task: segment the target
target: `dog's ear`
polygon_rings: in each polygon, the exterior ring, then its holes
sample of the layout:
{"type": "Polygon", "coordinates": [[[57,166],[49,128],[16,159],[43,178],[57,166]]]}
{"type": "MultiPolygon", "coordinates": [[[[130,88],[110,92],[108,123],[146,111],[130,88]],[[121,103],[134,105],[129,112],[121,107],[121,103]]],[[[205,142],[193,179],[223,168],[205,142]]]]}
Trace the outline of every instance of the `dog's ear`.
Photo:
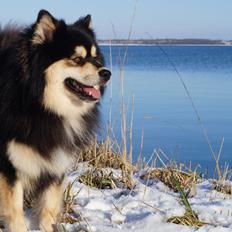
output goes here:
{"type": "Polygon", "coordinates": [[[88,14],[88,15],[83,18],[83,23],[87,28],[92,29],[92,20],[91,15],[88,14]]]}
{"type": "Polygon", "coordinates": [[[80,26],[90,29],[92,29],[92,20],[91,15],[88,14],[87,16],[81,18],[73,24],[75,25],[73,26],[80,26]]]}
{"type": "Polygon", "coordinates": [[[58,22],[57,21],[48,11],[44,10],[40,10],[40,11],[38,14],[37,20],[36,22],[32,40],[32,43],[36,45],[37,44],[42,44],[45,42],[47,42],[52,41],[54,32],[55,32],[56,28],[58,22]]]}

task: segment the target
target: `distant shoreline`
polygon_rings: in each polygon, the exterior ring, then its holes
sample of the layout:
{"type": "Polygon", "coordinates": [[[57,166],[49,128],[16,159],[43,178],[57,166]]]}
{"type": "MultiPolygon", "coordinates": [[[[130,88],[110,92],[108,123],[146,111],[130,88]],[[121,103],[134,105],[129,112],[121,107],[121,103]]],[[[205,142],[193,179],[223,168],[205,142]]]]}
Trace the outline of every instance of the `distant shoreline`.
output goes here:
{"type": "Polygon", "coordinates": [[[165,46],[163,45],[172,46],[232,46],[232,40],[224,41],[226,40],[221,40],[201,39],[140,39],[136,40],[134,39],[128,40],[124,39],[100,40],[102,39],[98,40],[99,44],[104,45],[118,45],[124,46],[122,45],[139,46],[153,46],[160,45],[165,46]]]}
{"type": "Polygon", "coordinates": [[[232,44],[117,44],[103,43],[99,42],[99,45],[102,46],[145,46],[143,47],[148,46],[187,46],[185,47],[197,46],[201,47],[206,46],[210,46],[208,47],[213,46],[224,47],[228,47],[232,46],[232,44]]]}

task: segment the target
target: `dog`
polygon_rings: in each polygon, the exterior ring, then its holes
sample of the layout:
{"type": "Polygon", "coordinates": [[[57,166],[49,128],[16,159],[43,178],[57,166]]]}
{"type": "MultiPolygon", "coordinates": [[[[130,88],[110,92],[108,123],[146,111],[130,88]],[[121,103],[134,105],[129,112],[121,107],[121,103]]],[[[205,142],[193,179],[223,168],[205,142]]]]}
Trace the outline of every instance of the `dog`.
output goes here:
{"type": "Polygon", "coordinates": [[[47,232],[54,231],[54,227],[62,210],[63,182],[66,170],[72,165],[81,150],[88,145],[96,132],[98,125],[99,113],[98,106],[106,84],[111,77],[111,73],[104,65],[104,59],[96,40],[91,21],[91,15],[80,18],[73,24],[68,24],[63,20],[55,18],[52,14],[45,10],[41,10],[38,14],[36,22],[30,26],[23,28],[15,26],[6,26],[0,30],[0,209],[7,229],[11,232],[26,232],[27,228],[24,220],[23,201],[25,195],[33,196],[36,201],[34,209],[39,222],[40,229],[47,232]]]}

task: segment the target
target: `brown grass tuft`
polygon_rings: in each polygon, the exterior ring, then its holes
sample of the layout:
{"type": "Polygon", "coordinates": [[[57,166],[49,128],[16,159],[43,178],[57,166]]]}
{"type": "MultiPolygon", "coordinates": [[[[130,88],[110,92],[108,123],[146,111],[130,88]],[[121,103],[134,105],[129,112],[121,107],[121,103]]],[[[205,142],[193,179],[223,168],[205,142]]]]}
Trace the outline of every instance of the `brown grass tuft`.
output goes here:
{"type": "Polygon", "coordinates": [[[80,221],[80,219],[78,215],[76,214],[74,209],[73,209],[75,205],[75,198],[78,194],[78,192],[76,193],[73,192],[73,186],[76,180],[73,180],[75,181],[69,183],[66,188],[64,192],[63,198],[64,206],[63,212],[61,216],[61,220],[60,221],[64,223],[68,223],[73,224],[80,221]]]}
{"type": "Polygon", "coordinates": [[[191,190],[196,187],[195,186],[197,181],[197,177],[196,173],[189,173],[181,171],[176,169],[168,168],[153,168],[155,169],[151,169],[146,173],[141,176],[141,179],[146,180],[157,179],[161,181],[175,192],[178,192],[178,189],[174,180],[173,177],[179,182],[182,189],[187,190],[191,190]]]}
{"type": "Polygon", "coordinates": [[[110,168],[119,169],[123,170],[127,172],[133,172],[135,169],[131,162],[128,161],[123,159],[121,153],[120,155],[120,151],[116,151],[113,147],[109,138],[100,143],[97,143],[96,141],[83,151],[80,156],[82,157],[80,161],[84,162],[88,162],[95,168],[105,168],[109,167],[110,168]]]}
{"type": "Polygon", "coordinates": [[[197,214],[192,211],[186,211],[184,215],[182,216],[175,216],[168,219],[167,222],[171,223],[184,225],[187,226],[192,226],[198,228],[199,228],[204,225],[205,225],[205,223],[199,220],[198,216],[197,215],[197,214]]]}
{"type": "Polygon", "coordinates": [[[178,179],[174,176],[172,176],[172,180],[173,182],[176,186],[177,190],[180,194],[182,202],[184,205],[186,210],[184,215],[182,216],[175,216],[168,219],[167,222],[175,223],[176,224],[180,224],[188,226],[193,226],[197,228],[198,228],[206,224],[206,223],[203,222],[199,220],[198,215],[193,211],[189,202],[186,194],[181,186],[181,184],[178,179]]]}
{"type": "Polygon", "coordinates": [[[123,176],[117,177],[114,176],[112,171],[108,171],[104,169],[97,169],[93,168],[95,169],[89,170],[80,176],[79,181],[82,183],[91,187],[94,187],[100,189],[104,189],[109,188],[107,189],[112,189],[117,187],[124,188],[132,189],[134,186],[133,182],[131,180],[128,176],[124,177],[123,176]]]}
{"type": "Polygon", "coordinates": [[[225,182],[227,181],[219,181],[215,180],[214,182],[213,180],[213,189],[221,193],[225,194],[232,195],[232,184],[230,183],[225,182]]]}

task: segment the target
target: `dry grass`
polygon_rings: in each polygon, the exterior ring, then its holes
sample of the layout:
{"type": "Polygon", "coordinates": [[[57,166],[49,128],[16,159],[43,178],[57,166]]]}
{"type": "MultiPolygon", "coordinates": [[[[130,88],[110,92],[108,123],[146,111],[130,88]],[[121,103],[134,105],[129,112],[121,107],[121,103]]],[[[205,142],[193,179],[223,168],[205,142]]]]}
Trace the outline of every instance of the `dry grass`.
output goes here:
{"type": "Polygon", "coordinates": [[[228,182],[224,181],[220,181],[217,180],[213,181],[213,186],[212,184],[213,189],[221,193],[225,194],[232,195],[232,184],[228,182]]]}
{"type": "Polygon", "coordinates": [[[60,221],[64,223],[68,223],[73,224],[80,221],[79,215],[75,212],[74,208],[75,204],[75,198],[78,194],[80,192],[74,193],[73,190],[73,186],[76,180],[73,180],[75,181],[69,183],[66,188],[64,192],[64,199],[63,197],[64,207],[63,212],[61,216],[61,220],[60,221]]]}
{"type": "MultiPolygon", "coordinates": [[[[230,168],[229,170],[229,165],[226,163],[225,162],[224,167],[219,168],[221,175],[218,175],[218,179],[214,180],[213,179],[212,188],[215,190],[221,193],[225,194],[232,195],[232,185],[231,181],[232,175],[232,171],[230,168]]],[[[219,160],[220,156],[218,159],[219,160]]]]}
{"type": "Polygon", "coordinates": [[[187,226],[192,226],[198,228],[199,228],[204,225],[205,225],[205,223],[199,220],[199,219],[196,213],[192,211],[186,211],[184,215],[182,216],[175,216],[168,219],[167,222],[171,223],[184,225],[187,226]]]}
{"type": "Polygon", "coordinates": [[[112,142],[108,137],[107,139],[100,143],[96,141],[89,146],[81,153],[80,157],[81,157],[80,161],[87,162],[93,166],[95,168],[107,168],[107,167],[116,169],[120,169],[126,172],[132,172],[136,169],[135,168],[132,164],[132,163],[124,159],[123,158],[121,154],[118,145],[116,145],[112,144],[112,142]],[[116,151],[115,147],[117,147],[118,148],[116,151]]]}
{"type": "Polygon", "coordinates": [[[91,166],[91,170],[82,175],[79,179],[79,181],[88,185],[89,186],[98,188],[102,189],[103,188],[110,188],[121,187],[131,189],[135,186],[132,178],[133,174],[136,169],[135,166],[122,155],[120,149],[118,145],[112,144],[112,141],[108,138],[101,143],[95,142],[82,152],[81,157],[82,157],[80,161],[87,162],[91,166]],[[121,171],[121,177],[114,177],[112,172],[108,172],[105,168],[112,168],[121,171]]]}
{"type": "Polygon", "coordinates": [[[100,189],[104,189],[108,188],[112,189],[116,187],[116,185],[117,179],[115,178],[114,177],[112,172],[107,173],[102,170],[92,169],[94,170],[89,170],[80,176],[79,181],[80,182],[88,186],[100,189]]]}
{"type": "Polygon", "coordinates": [[[112,171],[108,171],[104,169],[93,169],[87,171],[83,174],[80,176],[79,181],[82,183],[91,187],[94,187],[100,189],[113,189],[117,187],[122,188],[126,188],[131,189],[134,187],[134,183],[132,181],[130,177],[121,176],[119,177],[115,177],[112,171]]]}
{"type": "Polygon", "coordinates": [[[176,183],[173,178],[174,176],[176,180],[177,179],[180,184],[181,188],[188,191],[193,191],[191,190],[195,189],[197,180],[197,174],[195,173],[188,173],[180,170],[169,168],[153,168],[155,169],[151,169],[146,173],[141,176],[141,179],[146,180],[157,179],[161,181],[175,192],[178,192],[178,189],[176,183]]]}
{"type": "Polygon", "coordinates": [[[204,225],[207,224],[199,220],[198,215],[193,211],[189,202],[186,194],[181,186],[181,184],[178,179],[174,176],[172,176],[172,180],[173,182],[176,186],[177,190],[180,194],[182,202],[184,205],[186,210],[184,215],[182,216],[175,216],[168,219],[167,222],[184,225],[189,226],[193,226],[197,228],[199,228],[204,225]]]}

